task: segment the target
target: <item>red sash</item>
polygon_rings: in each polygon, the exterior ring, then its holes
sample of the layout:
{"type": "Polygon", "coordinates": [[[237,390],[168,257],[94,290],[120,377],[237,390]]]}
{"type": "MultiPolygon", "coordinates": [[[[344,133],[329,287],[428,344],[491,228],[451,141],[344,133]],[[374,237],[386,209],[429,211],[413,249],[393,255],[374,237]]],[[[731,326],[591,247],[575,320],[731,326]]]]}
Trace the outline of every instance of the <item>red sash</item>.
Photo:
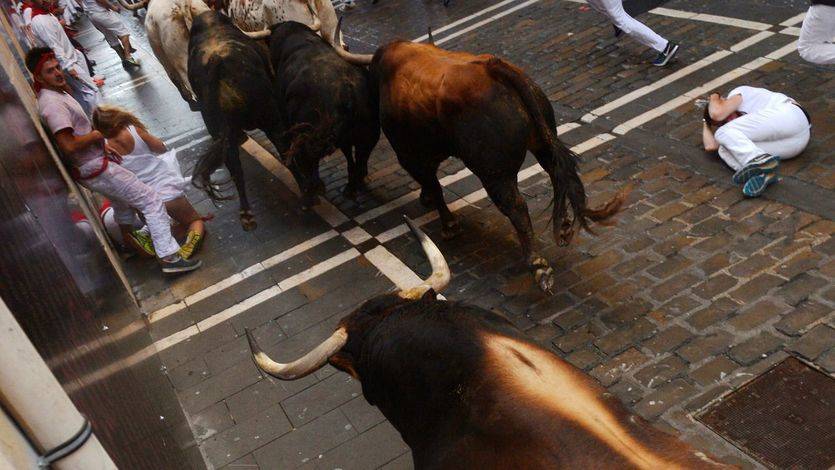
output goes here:
{"type": "Polygon", "coordinates": [[[89,175],[82,177],[78,168],[74,167],[70,169],[71,176],[76,180],[87,180],[92,179],[102,174],[107,169],[109,161],[107,157],[103,157],[101,166],[97,170],[93,172],[89,175]]]}

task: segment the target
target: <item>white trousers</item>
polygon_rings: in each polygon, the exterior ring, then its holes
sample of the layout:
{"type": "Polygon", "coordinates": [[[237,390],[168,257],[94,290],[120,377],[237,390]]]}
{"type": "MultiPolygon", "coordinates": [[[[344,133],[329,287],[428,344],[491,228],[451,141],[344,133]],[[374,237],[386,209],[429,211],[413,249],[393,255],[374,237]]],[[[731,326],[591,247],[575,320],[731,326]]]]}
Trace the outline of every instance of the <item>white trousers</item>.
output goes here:
{"type": "MultiPolygon", "coordinates": [[[[153,189],[138,180],[136,175],[116,164],[111,162],[106,170],[100,175],[91,179],[79,181],[83,185],[93,191],[100,193],[110,199],[114,212],[115,220],[121,225],[132,225],[137,221],[133,208],[142,213],[151,236],[157,256],[161,258],[177,253],[180,246],[171,234],[171,220],[160,197],[153,189]]],[[[91,162],[97,165],[99,162],[91,162]]]]}
{"type": "Polygon", "coordinates": [[[810,125],[801,109],[796,105],[786,102],[735,119],[719,128],[714,135],[719,145],[719,156],[735,171],[740,169],[757,156],[764,154],[778,156],[782,159],[794,158],[804,150],[810,140],[810,125]]]}
{"type": "Polygon", "coordinates": [[[835,64],[835,30],[835,6],[819,5],[812,5],[805,16],[798,42],[798,51],[801,57],[806,61],[818,64],[835,64]]]}
{"type": "Polygon", "coordinates": [[[88,15],[94,27],[104,35],[106,41],[111,48],[117,48],[121,47],[120,37],[128,36],[130,32],[122,20],[118,13],[111,11],[87,11],[88,15]]]}
{"type": "Polygon", "coordinates": [[[588,4],[608,17],[611,22],[625,33],[640,43],[661,53],[665,48],[668,41],[656,33],[648,27],[627,14],[623,7],[622,0],[588,0],[588,4]]]}

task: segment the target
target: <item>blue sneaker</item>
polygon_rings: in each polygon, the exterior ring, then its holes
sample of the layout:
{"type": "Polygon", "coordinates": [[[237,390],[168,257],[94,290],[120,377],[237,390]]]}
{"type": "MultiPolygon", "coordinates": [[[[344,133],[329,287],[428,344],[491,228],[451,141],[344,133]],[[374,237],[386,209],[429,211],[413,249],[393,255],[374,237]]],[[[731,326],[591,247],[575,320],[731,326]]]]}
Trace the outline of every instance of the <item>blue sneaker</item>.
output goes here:
{"type": "Polygon", "coordinates": [[[771,174],[775,172],[779,166],[780,160],[779,156],[773,156],[766,153],[755,158],[734,174],[732,179],[734,183],[738,185],[743,184],[749,180],[752,177],[759,174],[771,174]]]}
{"type": "Polygon", "coordinates": [[[675,55],[679,49],[679,44],[669,41],[664,50],[657,55],[657,57],[651,62],[655,66],[665,66],[675,55]]]}
{"type": "Polygon", "coordinates": [[[778,181],[776,174],[772,173],[760,173],[749,178],[745,183],[743,187],[743,194],[748,197],[759,197],[769,185],[778,181]]]}

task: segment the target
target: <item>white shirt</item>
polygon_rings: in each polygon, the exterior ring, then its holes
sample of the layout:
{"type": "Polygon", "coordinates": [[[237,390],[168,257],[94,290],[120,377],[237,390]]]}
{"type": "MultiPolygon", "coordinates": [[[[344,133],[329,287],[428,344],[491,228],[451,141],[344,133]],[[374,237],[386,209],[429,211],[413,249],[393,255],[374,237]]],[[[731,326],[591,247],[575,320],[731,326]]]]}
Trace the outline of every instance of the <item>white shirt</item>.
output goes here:
{"type": "Polygon", "coordinates": [[[84,67],[83,55],[73,46],[56,17],[50,14],[40,14],[31,19],[31,29],[37,41],[39,46],[51,48],[55,55],[62,70],[69,70],[76,67],[84,67]]]}
{"type": "MultiPolygon", "coordinates": [[[[74,136],[86,135],[92,131],[92,126],[80,104],[68,93],[55,91],[48,89],[42,89],[38,95],[38,101],[39,113],[53,134],[68,128],[72,130],[74,136]]],[[[100,168],[104,153],[103,143],[99,145],[92,145],[72,155],[66,155],[79,170],[82,176],[87,176],[100,168]]]]}
{"type": "Polygon", "coordinates": [[[737,110],[748,114],[762,110],[773,106],[791,101],[791,98],[784,94],[770,91],[766,89],[747,86],[741,86],[734,89],[728,94],[728,98],[737,95],[742,95],[742,102],[737,110]]]}
{"type": "Polygon", "coordinates": [[[100,4],[95,0],[82,0],[82,5],[84,9],[87,13],[105,13],[111,11],[100,4]]]}

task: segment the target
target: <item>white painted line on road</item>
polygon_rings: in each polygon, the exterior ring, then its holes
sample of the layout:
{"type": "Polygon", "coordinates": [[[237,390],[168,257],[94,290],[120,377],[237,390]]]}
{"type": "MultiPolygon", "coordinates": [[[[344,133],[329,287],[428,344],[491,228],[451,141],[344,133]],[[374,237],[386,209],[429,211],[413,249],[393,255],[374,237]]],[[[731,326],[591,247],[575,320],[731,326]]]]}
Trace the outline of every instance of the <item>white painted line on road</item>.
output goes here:
{"type": "Polygon", "coordinates": [[[693,100],[726,84],[731,81],[759,68],[772,61],[783,57],[796,50],[797,41],[793,42],[769,54],[763,58],[758,58],[726,73],[719,77],[689,91],[682,95],[671,100],[621,124],[613,129],[613,133],[620,135],[624,135],[633,129],[693,100]]]}
{"type": "Polygon", "coordinates": [[[324,273],[360,256],[360,254],[354,247],[336,255],[280,282],[276,285],[262,291],[187,328],[155,342],[154,345],[159,353],[164,350],[188,339],[244,312],[251,308],[324,273]]]}
{"type": "MultiPolygon", "coordinates": [[[[299,196],[300,192],[294,177],[290,171],[282,164],[278,160],[275,156],[254,140],[249,138],[241,147],[256,159],[260,164],[277,177],[293,192],[299,196]]],[[[319,197],[319,203],[313,206],[313,210],[332,227],[338,226],[350,220],[339,211],[339,210],[323,197],[319,197]]]]}
{"type": "Polygon", "coordinates": [[[802,30],[798,27],[787,27],[779,32],[783,34],[794,36],[799,36],[801,31],[802,30]]]}
{"type": "Polygon", "coordinates": [[[122,88],[114,89],[117,91],[107,90],[103,90],[103,94],[107,99],[111,99],[116,96],[120,95],[126,92],[137,88],[145,85],[154,80],[155,80],[161,77],[157,76],[146,76],[145,79],[136,81],[128,86],[122,88]]]}
{"type": "Polygon", "coordinates": [[[540,0],[528,0],[528,1],[503,11],[488,18],[456,32],[448,35],[436,41],[436,44],[439,45],[483,26],[523,8],[538,2],[540,0]]]}
{"type": "Polygon", "coordinates": [[[750,46],[760,42],[765,39],[774,35],[775,33],[768,31],[762,31],[748,38],[741,41],[730,47],[730,52],[738,52],[750,46]]]}
{"type": "MultiPolygon", "coordinates": [[[[475,13],[444,26],[433,31],[433,35],[436,39],[439,34],[450,29],[467,22],[477,17],[481,16],[505,5],[513,3],[518,0],[505,0],[503,1],[478,11],[475,13]]],[[[424,35],[414,39],[413,42],[421,42],[428,39],[428,34],[424,34],[424,35]]]]}
{"type": "Polygon", "coordinates": [[[352,244],[356,246],[372,238],[370,234],[361,227],[358,226],[353,228],[342,233],[342,236],[348,240],[352,244]]]}
{"type": "Polygon", "coordinates": [[[199,301],[207,298],[227,288],[231,287],[260,272],[270,268],[313,248],[339,235],[335,230],[330,230],[285,250],[262,261],[250,266],[239,273],[234,274],[186,297],[180,302],[164,307],[149,314],[148,319],[151,324],[162,320],[185,309],[188,305],[193,305],[199,301]]]}
{"type": "Polygon", "coordinates": [[[390,252],[384,246],[378,246],[364,254],[365,258],[396,285],[400,289],[406,289],[421,283],[421,279],[400,260],[390,252]]]}
{"type": "Polygon", "coordinates": [[[794,26],[794,25],[802,23],[804,20],[807,12],[803,12],[780,23],[780,26],[794,26]]]}
{"type": "Polygon", "coordinates": [[[563,124],[559,126],[556,129],[558,137],[559,136],[570,131],[578,128],[581,127],[581,124],[574,122],[568,122],[570,123],[563,124]]]}

